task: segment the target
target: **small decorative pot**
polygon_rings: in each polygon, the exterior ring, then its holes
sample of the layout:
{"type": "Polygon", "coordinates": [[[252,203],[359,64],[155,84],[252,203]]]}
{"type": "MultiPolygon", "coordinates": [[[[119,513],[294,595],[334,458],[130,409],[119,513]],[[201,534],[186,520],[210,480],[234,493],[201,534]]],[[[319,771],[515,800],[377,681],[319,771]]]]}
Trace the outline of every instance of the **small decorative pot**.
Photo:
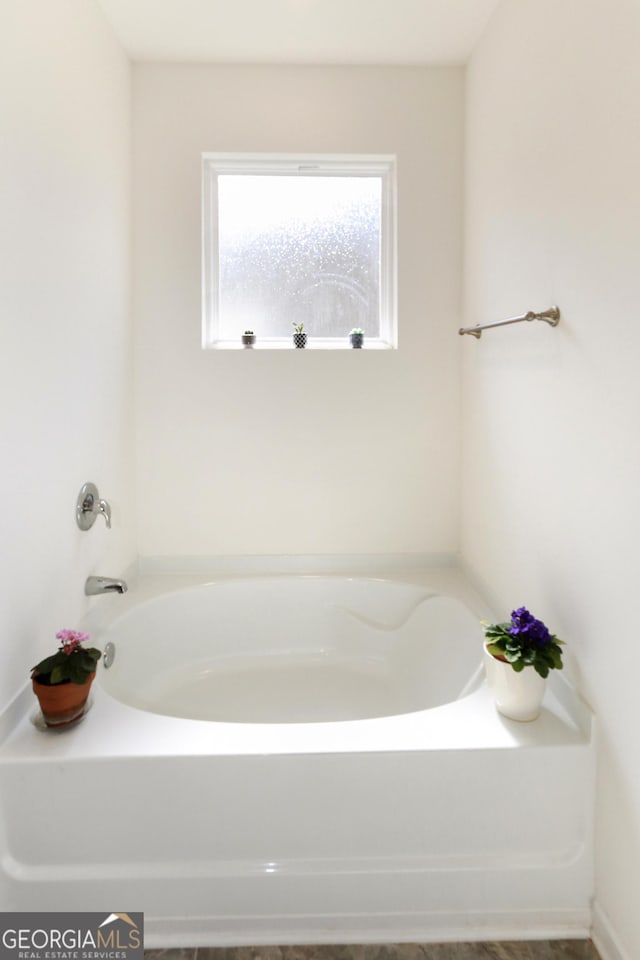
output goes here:
{"type": "Polygon", "coordinates": [[[516,672],[508,662],[500,660],[488,652],[485,645],[485,671],[488,683],[492,691],[498,711],[505,717],[522,722],[535,720],[540,712],[546,684],[546,680],[539,675],[532,666],[527,666],[520,672],[516,672]]]}
{"type": "Polygon", "coordinates": [[[363,348],[364,334],[358,333],[350,333],[350,340],[352,348],[357,349],[363,348]]]}
{"type": "Polygon", "coordinates": [[[241,342],[245,348],[252,348],[256,341],[256,334],[241,334],[241,342]]]}
{"type": "Polygon", "coordinates": [[[293,339],[294,347],[298,349],[303,349],[306,347],[307,339],[307,335],[304,331],[300,333],[293,333],[293,339]]]}
{"type": "Polygon", "coordinates": [[[33,690],[39,701],[41,711],[45,722],[48,727],[58,727],[72,723],[82,717],[88,697],[91,685],[95,677],[95,672],[90,674],[85,684],[79,684],[68,681],[58,684],[51,685],[43,683],[36,678],[31,679],[33,690]]]}

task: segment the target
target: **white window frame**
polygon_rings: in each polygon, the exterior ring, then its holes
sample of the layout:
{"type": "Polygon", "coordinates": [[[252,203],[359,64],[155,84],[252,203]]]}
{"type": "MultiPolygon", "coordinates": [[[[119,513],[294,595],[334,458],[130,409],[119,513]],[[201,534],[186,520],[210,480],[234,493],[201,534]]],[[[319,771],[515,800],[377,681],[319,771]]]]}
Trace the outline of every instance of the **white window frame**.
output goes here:
{"type": "MultiPolygon", "coordinates": [[[[380,325],[380,335],[376,337],[365,336],[365,349],[395,349],[397,345],[397,264],[396,260],[397,212],[396,159],[394,155],[366,155],[203,153],[202,159],[202,349],[241,349],[241,342],[222,340],[219,327],[219,282],[217,257],[218,239],[218,199],[217,178],[221,175],[308,175],[312,173],[323,176],[373,176],[381,178],[380,325]]],[[[306,349],[350,349],[349,338],[314,337],[310,334],[306,349]]],[[[292,338],[261,338],[258,331],[256,347],[260,349],[283,349],[292,347],[292,338]]]]}

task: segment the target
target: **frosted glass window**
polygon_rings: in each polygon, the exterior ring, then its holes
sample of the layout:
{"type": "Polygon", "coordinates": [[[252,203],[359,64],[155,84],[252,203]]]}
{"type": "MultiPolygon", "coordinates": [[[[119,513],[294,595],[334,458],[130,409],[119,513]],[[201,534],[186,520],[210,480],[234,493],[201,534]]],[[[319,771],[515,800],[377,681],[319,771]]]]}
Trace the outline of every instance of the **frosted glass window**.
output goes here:
{"type": "Polygon", "coordinates": [[[303,323],[311,344],[349,347],[348,334],[353,327],[365,329],[365,343],[393,346],[393,254],[392,161],[388,158],[298,158],[230,157],[210,154],[204,158],[204,346],[239,343],[242,332],[253,329],[260,345],[290,345],[294,324],[303,323]]]}

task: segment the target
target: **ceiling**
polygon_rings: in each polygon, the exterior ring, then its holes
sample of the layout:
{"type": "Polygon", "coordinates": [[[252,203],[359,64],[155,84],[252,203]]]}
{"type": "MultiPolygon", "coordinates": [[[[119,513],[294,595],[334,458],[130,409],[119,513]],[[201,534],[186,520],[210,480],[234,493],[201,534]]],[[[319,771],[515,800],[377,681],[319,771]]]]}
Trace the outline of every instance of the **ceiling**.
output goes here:
{"type": "Polygon", "coordinates": [[[342,64],[461,64],[467,60],[499,0],[97,0],[124,48],[133,60],[239,63],[342,64]]]}

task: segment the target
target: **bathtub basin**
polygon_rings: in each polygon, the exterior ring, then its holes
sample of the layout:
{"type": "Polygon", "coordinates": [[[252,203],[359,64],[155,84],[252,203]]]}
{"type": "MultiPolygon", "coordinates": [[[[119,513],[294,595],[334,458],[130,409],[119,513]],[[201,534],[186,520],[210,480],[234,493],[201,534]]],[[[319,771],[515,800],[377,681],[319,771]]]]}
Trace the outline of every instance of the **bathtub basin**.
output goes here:
{"type": "Polygon", "coordinates": [[[483,634],[478,619],[457,599],[434,594],[423,587],[372,578],[283,577],[217,582],[155,598],[129,611],[115,621],[101,639],[115,651],[113,666],[100,672],[100,682],[111,695],[127,704],[156,713],[192,719],[239,723],[294,723],[352,721],[422,711],[456,700],[467,691],[478,669],[483,634]]]}

